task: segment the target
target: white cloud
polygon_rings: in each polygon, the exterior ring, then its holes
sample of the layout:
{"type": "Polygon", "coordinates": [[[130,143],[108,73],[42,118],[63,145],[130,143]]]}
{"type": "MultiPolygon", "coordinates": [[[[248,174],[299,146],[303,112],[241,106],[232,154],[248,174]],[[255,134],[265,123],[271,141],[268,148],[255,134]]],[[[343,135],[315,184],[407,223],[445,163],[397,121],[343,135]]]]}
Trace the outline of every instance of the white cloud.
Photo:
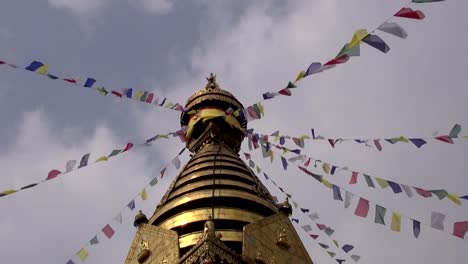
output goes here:
{"type": "Polygon", "coordinates": [[[131,0],[131,2],[132,2],[139,5],[146,11],[150,13],[159,14],[165,14],[169,13],[172,9],[174,5],[175,0],[131,0]]]}
{"type": "Polygon", "coordinates": [[[61,8],[66,9],[77,15],[89,15],[90,13],[94,13],[104,6],[110,0],[48,0],[49,4],[54,7],[57,8],[61,8]]]}

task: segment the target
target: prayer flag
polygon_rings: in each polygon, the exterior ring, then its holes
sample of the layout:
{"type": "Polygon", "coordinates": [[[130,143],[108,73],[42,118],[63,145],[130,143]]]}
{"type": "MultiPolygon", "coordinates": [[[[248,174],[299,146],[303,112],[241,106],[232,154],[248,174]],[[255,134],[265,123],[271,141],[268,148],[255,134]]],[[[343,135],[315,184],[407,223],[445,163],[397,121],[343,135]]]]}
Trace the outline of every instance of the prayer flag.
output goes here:
{"type": "Polygon", "coordinates": [[[413,220],[413,231],[415,238],[418,238],[420,233],[420,222],[416,220],[413,219],[412,222],[413,220]]]}
{"type": "Polygon", "coordinates": [[[73,84],[77,84],[77,81],[75,79],[69,78],[64,78],[63,80],[73,84]]]}
{"type": "Polygon", "coordinates": [[[305,225],[301,227],[305,232],[308,232],[312,230],[312,227],[309,225],[305,225]]]}
{"type": "Polygon", "coordinates": [[[310,237],[314,239],[315,241],[318,237],[318,235],[314,234],[310,234],[310,237]]]}
{"type": "Polygon", "coordinates": [[[118,154],[123,150],[120,149],[115,149],[117,150],[113,150],[108,157],[110,157],[114,156],[118,154]]]}
{"type": "Polygon", "coordinates": [[[77,162],[76,160],[69,160],[68,162],[67,160],[66,167],[66,172],[68,172],[72,171],[75,166],[77,162]]]}
{"type": "Polygon", "coordinates": [[[58,79],[58,77],[51,74],[47,74],[46,76],[53,80],[54,80],[58,79]]]}
{"type": "Polygon", "coordinates": [[[361,257],[358,255],[351,255],[351,259],[352,259],[356,262],[358,262],[359,261],[361,257]]]}
{"type": "Polygon", "coordinates": [[[118,97],[122,98],[123,94],[113,90],[113,91],[110,92],[118,97]]]}
{"type": "Polygon", "coordinates": [[[335,231],[329,227],[326,227],[324,231],[328,236],[331,236],[335,231]]]}
{"type": "Polygon", "coordinates": [[[172,161],[172,163],[176,169],[179,169],[181,165],[181,160],[180,162],[179,156],[176,156],[172,161]]]}
{"type": "Polygon", "coordinates": [[[354,246],[347,244],[345,244],[342,248],[342,250],[346,252],[347,253],[349,253],[353,248],[354,250],[354,246]]]}
{"type": "Polygon", "coordinates": [[[397,213],[398,212],[393,212],[391,226],[391,230],[395,231],[396,232],[400,232],[401,228],[401,214],[397,213]]]}
{"type": "Polygon", "coordinates": [[[385,220],[386,208],[383,207],[377,204],[376,203],[375,214],[375,219],[374,221],[375,223],[385,225],[385,220]]]}
{"type": "Polygon", "coordinates": [[[351,177],[349,184],[356,184],[357,182],[357,180],[358,172],[353,171],[351,177]]]}
{"type": "Polygon", "coordinates": [[[400,17],[413,19],[417,19],[421,20],[425,18],[425,16],[423,12],[419,10],[413,10],[410,8],[404,7],[393,16],[400,17]]]}
{"type": "Polygon", "coordinates": [[[86,260],[89,255],[89,254],[85,248],[81,248],[77,254],[81,261],[82,261],[86,260]]]}
{"type": "Polygon", "coordinates": [[[462,238],[463,240],[468,230],[468,221],[464,221],[462,222],[458,222],[454,223],[454,228],[453,235],[462,238]]]}
{"type": "Polygon", "coordinates": [[[335,58],[331,60],[324,64],[324,66],[333,65],[341,64],[345,63],[349,60],[350,56],[346,55],[342,55],[342,56],[335,58]]]}
{"type": "Polygon", "coordinates": [[[127,88],[129,89],[125,89],[124,92],[124,93],[127,97],[128,98],[132,98],[132,94],[133,90],[132,88],[127,88]]]}
{"type": "Polygon", "coordinates": [[[351,41],[348,46],[348,49],[350,49],[360,44],[363,39],[368,35],[368,31],[365,29],[360,29],[355,32],[351,41]]]}
{"type": "Polygon", "coordinates": [[[154,93],[149,93],[145,101],[147,103],[152,103],[152,102],[154,98],[154,93]]]}
{"type": "Polygon", "coordinates": [[[87,166],[89,157],[90,157],[90,153],[86,153],[88,154],[85,154],[82,158],[80,162],[80,165],[77,167],[80,168],[87,166]]]}
{"type": "Polygon", "coordinates": [[[304,77],[317,73],[321,72],[321,68],[322,66],[320,62],[315,62],[311,64],[310,65],[306,71],[304,77]]]}
{"type": "Polygon", "coordinates": [[[166,168],[164,168],[160,171],[160,175],[161,179],[162,179],[166,170],[166,168]]]}
{"type": "Polygon", "coordinates": [[[458,197],[465,200],[468,200],[468,195],[464,195],[466,196],[458,197]]]}
{"type": "Polygon", "coordinates": [[[402,191],[402,190],[399,184],[396,183],[391,181],[388,181],[389,186],[390,186],[395,194],[403,192],[402,191]]]}
{"type": "Polygon", "coordinates": [[[336,260],[338,264],[341,264],[347,260],[345,259],[334,259],[336,260]]]}
{"type": "Polygon", "coordinates": [[[331,256],[329,257],[333,257],[332,258],[336,256],[336,253],[329,251],[326,252],[331,256]]]}
{"type": "Polygon", "coordinates": [[[437,212],[433,211],[431,214],[431,227],[435,229],[437,229],[443,231],[444,229],[444,221],[446,216],[444,214],[437,212]]]}
{"type": "Polygon", "coordinates": [[[17,190],[11,189],[9,190],[7,190],[0,192],[0,197],[6,196],[7,195],[12,194],[17,192],[17,190]]]}
{"type": "Polygon", "coordinates": [[[127,144],[123,151],[121,152],[125,152],[128,151],[134,146],[133,143],[127,143],[127,144]]]}
{"type": "Polygon", "coordinates": [[[49,172],[47,177],[46,180],[49,180],[54,178],[60,175],[61,173],[61,171],[55,169],[53,170],[52,170],[49,172]]]}
{"type": "Polygon", "coordinates": [[[413,187],[419,195],[420,195],[425,198],[427,198],[432,196],[432,193],[428,191],[421,189],[422,188],[413,187]]]}
{"type": "Polygon", "coordinates": [[[347,191],[346,190],[345,195],[344,208],[348,208],[350,206],[351,202],[352,199],[354,195],[351,192],[347,191]]]}
{"type": "Polygon", "coordinates": [[[446,143],[453,144],[454,144],[453,139],[448,136],[439,136],[434,138],[436,139],[446,143]]]}
{"type": "Polygon", "coordinates": [[[330,174],[330,165],[326,163],[324,163],[322,167],[323,171],[327,174],[330,174]]]}
{"type": "Polygon", "coordinates": [[[388,182],[384,179],[377,177],[375,177],[375,178],[377,182],[380,186],[383,189],[387,188],[389,186],[388,182]]]}
{"type": "Polygon", "coordinates": [[[358,45],[350,49],[349,46],[348,42],[347,44],[345,44],[338,54],[337,57],[344,55],[347,55],[351,57],[354,56],[360,56],[360,46],[358,45]]]}
{"type": "Polygon", "coordinates": [[[84,87],[91,88],[96,81],[95,79],[91,78],[87,78],[87,80],[85,82],[84,87]]]}
{"type": "Polygon", "coordinates": [[[329,246],[325,244],[321,243],[318,243],[322,248],[327,249],[329,248],[329,246]]]}
{"type": "Polygon", "coordinates": [[[379,50],[384,53],[388,53],[389,50],[390,52],[390,47],[385,43],[383,39],[376,35],[370,34],[366,36],[362,41],[375,48],[379,50]]]}
{"type": "Polygon", "coordinates": [[[282,156],[281,155],[282,165],[284,170],[287,170],[288,163],[286,159],[282,156]]]}
{"type": "Polygon", "coordinates": [[[413,3],[424,3],[437,2],[446,1],[444,0],[412,0],[413,3]]]}
{"type": "Polygon", "coordinates": [[[456,204],[459,205],[461,205],[461,201],[457,195],[451,194],[450,193],[446,196],[451,200],[456,204]]]}
{"type": "Polygon", "coordinates": [[[33,61],[30,65],[25,68],[26,70],[33,71],[33,72],[37,70],[43,66],[44,64],[38,61],[33,61]]]}
{"type": "Polygon", "coordinates": [[[374,140],[374,143],[376,147],[379,151],[382,151],[382,147],[378,139],[374,140]]]}
{"type": "Polygon", "coordinates": [[[450,133],[449,132],[449,137],[453,138],[457,138],[459,134],[461,131],[461,126],[458,124],[456,124],[452,129],[450,133]]]}
{"type": "Polygon", "coordinates": [[[114,220],[121,224],[122,224],[122,214],[120,211],[118,215],[114,217],[114,220]]]}
{"type": "Polygon", "coordinates": [[[335,172],[337,167],[334,165],[333,165],[330,172],[331,175],[334,175],[335,172]]]}
{"type": "Polygon", "coordinates": [[[290,83],[289,81],[286,88],[297,88],[297,87],[294,83],[290,81],[290,83]]]}
{"type": "Polygon", "coordinates": [[[291,220],[297,223],[299,223],[299,219],[293,218],[291,220]]]}
{"type": "Polygon", "coordinates": [[[104,96],[108,94],[108,93],[107,89],[106,91],[104,87],[97,87],[96,90],[99,91],[103,96],[104,94],[104,96]]]}
{"type": "Polygon", "coordinates": [[[264,100],[266,100],[274,98],[277,94],[277,93],[276,93],[269,92],[265,93],[262,95],[264,100]]]}
{"type": "Polygon", "coordinates": [[[285,88],[281,90],[278,92],[278,93],[282,95],[289,96],[293,95],[292,94],[290,90],[291,89],[285,88]]]}
{"type": "Polygon", "coordinates": [[[319,219],[318,213],[314,212],[308,215],[308,217],[312,220],[310,221],[314,221],[318,219],[319,219]]]}
{"type": "Polygon", "coordinates": [[[368,186],[368,187],[375,188],[375,186],[370,176],[365,174],[362,175],[365,177],[366,182],[368,186]]]}
{"type": "Polygon", "coordinates": [[[355,211],[355,215],[365,218],[367,217],[369,209],[369,201],[361,197],[355,211]]]}
{"type": "Polygon", "coordinates": [[[135,208],[135,202],[136,201],[132,200],[128,203],[127,207],[131,210],[134,210],[135,208]]]}
{"type": "Polygon", "coordinates": [[[410,138],[409,141],[410,141],[418,148],[420,148],[427,143],[425,140],[416,138],[410,138]]]}
{"type": "Polygon", "coordinates": [[[98,158],[95,162],[107,161],[108,159],[109,158],[105,156],[101,156],[103,157],[98,158]]]}
{"type": "Polygon", "coordinates": [[[324,185],[329,188],[331,189],[333,188],[333,184],[328,181],[324,178],[322,176],[321,182],[322,180],[323,185],[324,185]]]}
{"type": "Polygon", "coordinates": [[[148,195],[147,194],[146,188],[142,188],[144,189],[140,192],[140,196],[143,201],[147,200],[148,199],[148,195]]]}
{"type": "Polygon", "coordinates": [[[91,245],[95,245],[99,243],[99,241],[97,235],[93,237],[89,242],[91,245]]]}
{"type": "Polygon", "coordinates": [[[447,191],[443,190],[431,190],[430,192],[437,196],[440,200],[441,200],[446,197],[447,197],[448,193],[447,191]]]}
{"type": "Polygon", "coordinates": [[[31,184],[21,187],[20,189],[22,190],[27,189],[33,187],[37,185],[37,183],[33,183],[35,184],[31,184]]]}
{"type": "Polygon", "coordinates": [[[401,26],[394,22],[384,22],[383,24],[378,27],[378,29],[382,31],[393,35],[401,38],[406,39],[408,35],[406,31],[401,26]]]}
{"type": "Polygon", "coordinates": [[[70,260],[65,264],[76,264],[72,261],[74,260],[70,260]]]}
{"type": "Polygon", "coordinates": [[[305,77],[305,73],[306,72],[303,71],[299,72],[299,73],[295,81],[296,82],[297,82],[305,77]]]}
{"type": "Polygon", "coordinates": [[[316,226],[320,229],[318,230],[322,230],[322,232],[325,228],[326,230],[326,225],[317,223],[316,226]]]}
{"type": "Polygon", "coordinates": [[[150,183],[149,183],[151,187],[157,184],[158,182],[158,181],[157,177],[156,177],[152,179],[150,183]]]}
{"type": "Polygon", "coordinates": [[[334,200],[344,201],[343,200],[341,194],[340,189],[339,187],[333,184],[333,194],[334,200]]]}
{"type": "Polygon", "coordinates": [[[407,196],[411,198],[413,195],[413,193],[410,186],[406,185],[404,185],[402,184],[401,186],[405,192],[407,196]]]}
{"type": "Polygon", "coordinates": [[[304,213],[310,212],[309,211],[309,209],[305,208],[300,208],[300,210],[304,213]]]}
{"type": "Polygon", "coordinates": [[[44,75],[46,75],[48,73],[49,65],[50,64],[44,64],[43,66],[38,69],[37,73],[44,75]]]}
{"type": "Polygon", "coordinates": [[[108,224],[102,229],[102,232],[109,238],[107,239],[111,239],[115,232],[112,227],[108,224]]]}

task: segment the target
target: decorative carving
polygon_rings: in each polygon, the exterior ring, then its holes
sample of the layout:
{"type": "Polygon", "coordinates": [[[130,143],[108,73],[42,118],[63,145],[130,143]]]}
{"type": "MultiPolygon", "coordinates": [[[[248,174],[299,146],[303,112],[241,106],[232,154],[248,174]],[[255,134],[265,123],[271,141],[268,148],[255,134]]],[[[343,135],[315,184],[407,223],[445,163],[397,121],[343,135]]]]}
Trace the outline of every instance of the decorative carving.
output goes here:
{"type": "Polygon", "coordinates": [[[148,242],[143,239],[141,239],[139,246],[139,252],[137,258],[137,259],[139,263],[143,263],[148,259],[151,254],[151,252],[149,249],[148,242]]]}
{"type": "Polygon", "coordinates": [[[282,227],[279,232],[278,235],[277,245],[286,250],[290,248],[290,245],[287,237],[286,228],[282,227]]]}
{"type": "Polygon", "coordinates": [[[264,258],[262,252],[259,250],[257,250],[257,252],[254,261],[255,259],[255,263],[260,264],[266,264],[264,260],[264,258]]]}

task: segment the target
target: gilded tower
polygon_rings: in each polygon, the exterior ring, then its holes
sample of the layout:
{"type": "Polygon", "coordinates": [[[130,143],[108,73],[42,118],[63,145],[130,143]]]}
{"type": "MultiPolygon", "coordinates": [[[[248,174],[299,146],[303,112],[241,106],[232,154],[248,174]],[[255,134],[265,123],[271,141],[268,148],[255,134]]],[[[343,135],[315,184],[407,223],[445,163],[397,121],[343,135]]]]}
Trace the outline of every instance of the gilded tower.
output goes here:
{"type": "Polygon", "coordinates": [[[269,192],[253,172],[239,157],[240,146],[243,140],[247,122],[242,113],[236,114],[244,107],[232,94],[220,88],[214,75],[211,75],[205,88],[192,95],[186,103],[186,110],[181,115],[180,122],[182,127],[186,127],[187,148],[192,152],[191,159],[172,183],[149,220],[141,211],[135,218],[135,225],[138,229],[125,264],[176,264],[255,263],[262,264],[313,263],[289,219],[292,209],[288,202],[276,204],[269,192]]]}

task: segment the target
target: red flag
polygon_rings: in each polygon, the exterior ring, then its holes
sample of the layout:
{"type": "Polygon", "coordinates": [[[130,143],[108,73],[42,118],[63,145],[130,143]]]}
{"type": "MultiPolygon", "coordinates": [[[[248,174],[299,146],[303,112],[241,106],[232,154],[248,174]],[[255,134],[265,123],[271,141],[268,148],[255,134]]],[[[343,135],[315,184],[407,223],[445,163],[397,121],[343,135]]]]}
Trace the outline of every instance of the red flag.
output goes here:
{"type": "Polygon", "coordinates": [[[54,178],[61,174],[61,171],[54,169],[55,170],[51,170],[48,174],[48,177],[45,179],[48,180],[53,179],[54,178]]]}
{"type": "Polygon", "coordinates": [[[448,136],[439,136],[434,139],[436,139],[446,143],[453,144],[454,144],[453,139],[448,136]]]}
{"type": "Polygon", "coordinates": [[[0,61],[0,64],[5,64],[5,62],[4,61],[0,61]]]}
{"type": "Polygon", "coordinates": [[[308,167],[311,161],[311,160],[309,157],[308,159],[304,164],[304,166],[308,167]]]}
{"type": "Polygon", "coordinates": [[[365,218],[367,217],[369,209],[369,201],[361,197],[355,211],[355,215],[365,218]]]}
{"type": "Polygon", "coordinates": [[[111,91],[111,93],[121,98],[122,98],[123,95],[121,95],[123,94],[116,91],[111,91]]]}
{"type": "Polygon", "coordinates": [[[317,224],[319,223],[316,224],[319,229],[322,230],[326,229],[327,228],[326,225],[322,224],[317,224]]]}
{"type": "Polygon", "coordinates": [[[162,179],[166,170],[166,168],[162,169],[160,173],[161,177],[161,179],[162,179]]]}
{"type": "Polygon", "coordinates": [[[129,150],[133,147],[133,143],[127,143],[127,144],[123,151],[122,152],[128,151],[129,150]]]}
{"type": "Polygon", "coordinates": [[[291,89],[285,88],[281,90],[277,93],[287,96],[291,96],[292,94],[290,90],[291,89]]]}
{"type": "Polygon", "coordinates": [[[404,7],[406,8],[403,8],[393,16],[408,18],[421,20],[425,18],[425,17],[424,13],[420,10],[413,10],[410,8],[404,7]]]}
{"type": "Polygon", "coordinates": [[[379,151],[382,151],[382,147],[378,139],[374,140],[374,143],[376,147],[379,151]]]}
{"type": "Polygon", "coordinates": [[[422,196],[422,197],[427,198],[432,196],[432,193],[426,190],[419,188],[413,187],[416,191],[416,192],[422,196]]]}
{"type": "Polygon", "coordinates": [[[462,222],[458,222],[454,223],[454,228],[453,235],[454,235],[463,239],[468,230],[468,221],[464,221],[462,222]]]}
{"type": "Polygon", "coordinates": [[[324,65],[324,66],[331,65],[342,64],[348,61],[350,57],[351,56],[344,54],[346,55],[343,55],[339,57],[333,59],[329,61],[325,64],[324,65]]]}
{"type": "Polygon", "coordinates": [[[153,97],[154,99],[154,94],[153,93],[149,93],[149,94],[146,99],[147,104],[148,103],[152,103],[153,97]]]}
{"type": "Polygon", "coordinates": [[[108,224],[102,229],[102,231],[109,239],[113,237],[111,236],[113,236],[115,232],[112,227],[108,224]]]}
{"type": "Polygon", "coordinates": [[[335,140],[333,139],[328,139],[328,141],[333,148],[335,147],[335,140]]]}
{"type": "Polygon", "coordinates": [[[310,234],[311,238],[315,239],[314,240],[318,238],[320,236],[315,234],[310,234]]]}
{"type": "Polygon", "coordinates": [[[64,80],[71,83],[76,84],[77,84],[77,81],[74,79],[69,79],[65,78],[62,80],[64,80]]]}
{"type": "Polygon", "coordinates": [[[357,182],[357,177],[359,173],[358,172],[354,172],[353,170],[352,174],[349,184],[356,184],[357,182]]]}

